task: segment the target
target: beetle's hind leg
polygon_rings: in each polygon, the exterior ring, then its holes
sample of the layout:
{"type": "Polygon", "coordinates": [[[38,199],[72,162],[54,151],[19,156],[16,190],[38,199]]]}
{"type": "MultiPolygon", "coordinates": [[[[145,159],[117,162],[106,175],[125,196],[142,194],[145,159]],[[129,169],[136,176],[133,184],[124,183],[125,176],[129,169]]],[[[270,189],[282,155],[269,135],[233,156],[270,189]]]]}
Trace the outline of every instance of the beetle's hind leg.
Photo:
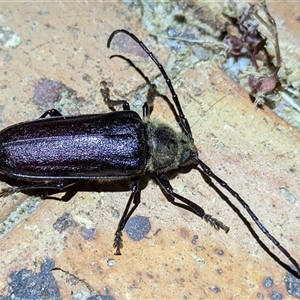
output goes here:
{"type": "Polygon", "coordinates": [[[102,95],[105,103],[111,110],[114,106],[122,105],[123,106],[123,110],[130,110],[130,106],[128,102],[125,100],[114,100],[110,99],[110,92],[108,86],[107,88],[107,83],[104,81],[102,81],[101,84],[103,87],[104,88],[100,89],[102,95]]]}
{"type": "Polygon", "coordinates": [[[116,230],[115,237],[113,247],[117,249],[116,250],[115,255],[121,255],[120,249],[124,247],[123,246],[122,232],[129,218],[137,207],[139,203],[134,203],[134,205],[130,211],[129,210],[132,203],[137,193],[140,189],[140,178],[135,178],[132,183],[131,186],[131,194],[128,201],[125,209],[118,225],[117,232],[116,230]]]}
{"type": "Polygon", "coordinates": [[[204,209],[203,209],[195,203],[178,194],[174,192],[172,187],[166,175],[164,174],[156,174],[155,176],[158,181],[163,188],[165,192],[175,198],[176,198],[184,203],[189,207],[199,216],[207,222],[217,230],[222,229],[227,233],[229,231],[229,227],[228,227],[220,221],[214,218],[210,215],[205,213],[204,209]]]}

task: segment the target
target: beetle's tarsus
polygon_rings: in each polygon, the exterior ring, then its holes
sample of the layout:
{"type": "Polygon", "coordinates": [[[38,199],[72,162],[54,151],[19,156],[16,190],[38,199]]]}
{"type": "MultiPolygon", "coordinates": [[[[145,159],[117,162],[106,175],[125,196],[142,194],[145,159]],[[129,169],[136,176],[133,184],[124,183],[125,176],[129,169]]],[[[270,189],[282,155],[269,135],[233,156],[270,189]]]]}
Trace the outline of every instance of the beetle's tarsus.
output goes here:
{"type": "Polygon", "coordinates": [[[117,249],[116,250],[115,255],[121,255],[120,249],[124,248],[123,247],[123,245],[122,232],[118,229],[115,234],[115,237],[113,247],[117,249]]]}
{"type": "Polygon", "coordinates": [[[222,229],[227,233],[228,233],[229,229],[230,228],[225,225],[224,224],[224,223],[220,221],[215,218],[214,219],[211,215],[205,214],[203,218],[204,220],[217,230],[222,229]]]}

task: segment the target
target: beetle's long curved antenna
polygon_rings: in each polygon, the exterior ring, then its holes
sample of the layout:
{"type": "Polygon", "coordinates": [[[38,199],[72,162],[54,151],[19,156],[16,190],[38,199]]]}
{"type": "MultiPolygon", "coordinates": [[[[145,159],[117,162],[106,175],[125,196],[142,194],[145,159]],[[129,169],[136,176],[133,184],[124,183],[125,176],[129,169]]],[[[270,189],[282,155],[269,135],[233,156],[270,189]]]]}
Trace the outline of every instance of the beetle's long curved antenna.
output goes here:
{"type": "Polygon", "coordinates": [[[259,220],[258,218],[246,202],[241,198],[239,194],[235,191],[224,181],[212,172],[210,168],[202,161],[198,158],[200,157],[195,156],[194,158],[200,166],[204,173],[210,177],[214,179],[224,188],[234,197],[235,197],[246,210],[250,216],[259,228],[269,239],[292,263],[296,268],[299,275],[300,275],[300,267],[296,260],[290,254],[278,241],[274,236],[272,236],[259,220]]]}
{"type": "Polygon", "coordinates": [[[110,56],[110,59],[115,58],[120,58],[124,60],[132,67],[136,70],[145,81],[148,85],[151,85],[151,83],[148,77],[143,73],[141,69],[136,66],[131,60],[127,58],[122,55],[115,54],[110,56]]]}
{"type": "Polygon", "coordinates": [[[128,31],[123,29],[119,29],[119,30],[114,31],[110,36],[107,43],[107,47],[109,48],[112,40],[115,35],[119,33],[123,33],[128,35],[129,36],[140,45],[140,46],[148,55],[156,65],[160,71],[163,76],[170,91],[174,102],[177,109],[180,122],[180,125],[184,131],[188,136],[192,137],[192,135],[189,123],[184,114],[181,107],[178,97],[168,76],[162,65],[159,62],[153,53],[147,48],[145,44],[141,41],[133,34],[128,31]]]}

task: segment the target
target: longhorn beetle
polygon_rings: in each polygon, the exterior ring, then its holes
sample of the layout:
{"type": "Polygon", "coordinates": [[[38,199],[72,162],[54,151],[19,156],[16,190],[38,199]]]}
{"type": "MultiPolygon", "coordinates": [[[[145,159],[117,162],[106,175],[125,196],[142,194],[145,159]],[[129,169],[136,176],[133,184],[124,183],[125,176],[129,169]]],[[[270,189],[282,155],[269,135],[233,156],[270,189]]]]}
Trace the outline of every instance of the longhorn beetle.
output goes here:
{"type": "Polygon", "coordinates": [[[112,32],[108,40],[108,48],[116,34],[123,33],[132,38],[148,55],[156,65],[164,78],[169,89],[177,111],[176,116],[182,131],[176,133],[169,125],[154,122],[149,118],[153,99],[147,99],[143,106],[143,121],[136,112],[130,110],[129,104],[124,100],[110,100],[109,91],[105,85],[101,91],[107,105],[111,108],[117,105],[123,105],[123,111],[117,111],[105,114],[70,116],[64,117],[55,109],[46,111],[38,120],[13,125],[0,131],[0,171],[5,175],[28,184],[3,189],[0,193],[0,197],[23,191],[42,188],[63,190],[67,187],[81,181],[92,180],[105,182],[113,180],[131,179],[131,194],[115,234],[114,245],[117,255],[121,254],[120,250],[123,246],[122,232],[130,215],[129,210],[139,189],[140,178],[146,174],[152,175],[168,195],[184,203],[198,215],[217,230],[222,229],[227,233],[230,229],[220,221],[208,214],[197,204],[174,192],[167,176],[168,171],[175,170],[182,166],[200,166],[204,173],[215,180],[241,203],[258,227],[294,265],[300,275],[300,268],[297,262],[281,244],[270,234],[244,200],[224,181],[214,174],[211,170],[198,156],[198,152],[193,139],[189,123],[183,112],[177,95],[170,80],[163,67],[157,59],[135,35],[123,29],[112,32]]]}

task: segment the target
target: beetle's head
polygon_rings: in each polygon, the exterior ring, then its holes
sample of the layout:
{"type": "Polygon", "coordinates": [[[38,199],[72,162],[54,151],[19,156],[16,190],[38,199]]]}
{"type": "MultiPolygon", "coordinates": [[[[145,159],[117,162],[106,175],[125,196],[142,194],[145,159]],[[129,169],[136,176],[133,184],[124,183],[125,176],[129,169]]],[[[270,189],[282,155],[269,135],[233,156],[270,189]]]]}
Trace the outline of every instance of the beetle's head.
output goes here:
{"type": "Polygon", "coordinates": [[[196,163],[194,159],[194,158],[198,156],[198,151],[194,143],[194,141],[192,137],[188,136],[184,133],[180,134],[178,134],[178,138],[179,150],[180,157],[178,163],[179,166],[187,166],[196,163]]]}
{"type": "Polygon", "coordinates": [[[176,169],[180,166],[185,166],[190,165],[195,163],[194,157],[197,156],[197,149],[194,144],[193,138],[187,135],[183,132],[176,132],[169,126],[165,124],[158,123],[154,121],[149,121],[147,124],[148,142],[150,157],[146,168],[149,172],[164,173],[176,169]]]}

